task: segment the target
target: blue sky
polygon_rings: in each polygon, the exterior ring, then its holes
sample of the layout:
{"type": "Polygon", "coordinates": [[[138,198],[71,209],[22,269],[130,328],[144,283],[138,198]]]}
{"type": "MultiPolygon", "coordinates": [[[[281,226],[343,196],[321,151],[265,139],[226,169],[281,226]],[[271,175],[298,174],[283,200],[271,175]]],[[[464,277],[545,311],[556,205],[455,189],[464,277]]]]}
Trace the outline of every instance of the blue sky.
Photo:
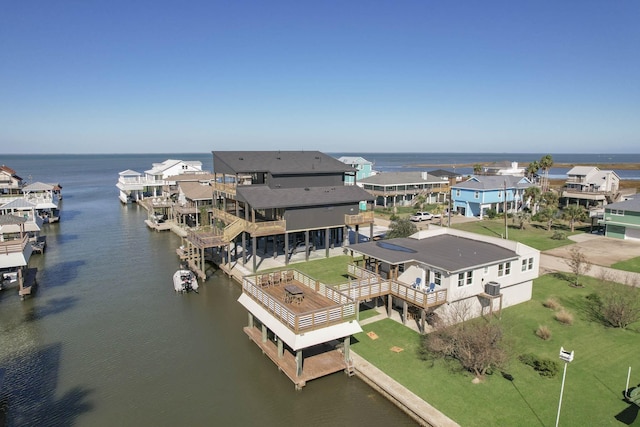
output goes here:
{"type": "Polygon", "coordinates": [[[640,152],[640,3],[636,0],[596,1],[263,1],[46,1],[5,1],[0,17],[0,153],[105,153],[206,152],[225,149],[390,152],[570,152],[609,153],[640,152]]]}

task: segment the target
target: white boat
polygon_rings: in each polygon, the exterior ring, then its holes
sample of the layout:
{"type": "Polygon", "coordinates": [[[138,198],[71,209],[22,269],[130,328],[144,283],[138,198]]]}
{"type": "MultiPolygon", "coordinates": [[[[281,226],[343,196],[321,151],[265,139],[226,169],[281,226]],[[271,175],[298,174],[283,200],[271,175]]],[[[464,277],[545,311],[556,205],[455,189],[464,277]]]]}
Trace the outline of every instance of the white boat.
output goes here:
{"type": "Polygon", "coordinates": [[[173,278],[174,288],[176,292],[180,293],[184,293],[188,292],[192,290],[197,293],[198,288],[198,284],[197,279],[194,273],[187,269],[179,269],[174,273],[173,278]]]}

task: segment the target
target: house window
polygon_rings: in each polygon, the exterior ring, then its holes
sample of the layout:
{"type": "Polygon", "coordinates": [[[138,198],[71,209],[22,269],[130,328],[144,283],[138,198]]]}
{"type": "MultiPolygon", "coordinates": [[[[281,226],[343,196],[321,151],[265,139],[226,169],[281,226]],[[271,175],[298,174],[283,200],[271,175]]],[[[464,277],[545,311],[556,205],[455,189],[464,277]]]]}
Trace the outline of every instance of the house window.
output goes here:
{"type": "Polygon", "coordinates": [[[511,263],[510,262],[506,262],[498,265],[498,275],[499,277],[506,276],[510,274],[511,263]]]}
{"type": "Polygon", "coordinates": [[[499,192],[498,193],[498,198],[502,198],[502,191],[501,191],[499,192]]]}
{"type": "Polygon", "coordinates": [[[521,271],[523,271],[523,272],[527,270],[527,261],[528,260],[524,259],[523,258],[522,263],[521,271]]]}
{"type": "Polygon", "coordinates": [[[434,283],[439,286],[441,285],[442,280],[441,273],[439,272],[434,272],[434,283]]]}
{"type": "Polygon", "coordinates": [[[478,199],[479,197],[479,192],[477,191],[475,191],[474,196],[475,199],[478,199]]]}
{"type": "Polygon", "coordinates": [[[471,285],[473,281],[473,273],[474,272],[471,271],[464,273],[459,273],[458,276],[458,287],[462,287],[466,285],[471,285]]]}
{"type": "Polygon", "coordinates": [[[612,209],[611,212],[611,214],[615,215],[619,215],[623,216],[624,214],[624,210],[620,210],[612,209]]]}
{"type": "Polygon", "coordinates": [[[483,270],[483,275],[487,275],[489,272],[489,267],[487,266],[485,266],[483,270]]]}
{"type": "Polygon", "coordinates": [[[532,270],[533,268],[534,263],[534,259],[532,256],[530,259],[529,257],[528,264],[528,270],[532,270]]]}
{"type": "Polygon", "coordinates": [[[459,197],[461,194],[461,190],[457,189],[456,192],[456,197],[459,197]]]}

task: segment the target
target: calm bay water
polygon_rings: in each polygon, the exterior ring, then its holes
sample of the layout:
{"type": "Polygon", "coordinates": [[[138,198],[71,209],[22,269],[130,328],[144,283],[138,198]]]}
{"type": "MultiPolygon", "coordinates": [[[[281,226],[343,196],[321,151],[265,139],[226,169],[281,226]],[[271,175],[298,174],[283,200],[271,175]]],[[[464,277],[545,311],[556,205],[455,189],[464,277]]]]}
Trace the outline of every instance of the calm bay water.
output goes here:
{"type": "MultiPolygon", "coordinates": [[[[72,155],[0,156],[0,163],[13,168],[25,181],[59,182],[63,187],[62,222],[45,226],[48,247],[43,255],[33,255],[30,265],[39,269],[39,288],[36,296],[21,302],[14,287],[0,291],[0,368],[5,372],[4,387],[0,392],[0,403],[6,407],[8,426],[96,426],[251,425],[270,426],[293,425],[343,425],[392,426],[415,425],[408,417],[355,377],[337,374],[311,382],[302,392],[296,392],[293,385],[246,336],[241,328],[247,323],[247,313],[236,301],[241,292],[238,285],[222,275],[215,275],[202,286],[199,294],[176,296],[172,289],[171,276],[179,263],[175,251],[181,240],[171,232],[159,233],[149,231],[143,223],[147,213],[141,207],[120,205],[115,185],[120,171],[131,169],[142,172],[169,158],[203,161],[203,169],[212,170],[212,154],[173,154],[131,155],[72,155]]],[[[448,170],[454,164],[510,160],[523,162],[539,159],[544,154],[357,154],[375,162],[376,170],[410,170],[414,164],[440,164],[448,170]]],[[[596,160],[570,155],[553,155],[555,162],[640,162],[640,155],[607,155],[596,160]]]]}

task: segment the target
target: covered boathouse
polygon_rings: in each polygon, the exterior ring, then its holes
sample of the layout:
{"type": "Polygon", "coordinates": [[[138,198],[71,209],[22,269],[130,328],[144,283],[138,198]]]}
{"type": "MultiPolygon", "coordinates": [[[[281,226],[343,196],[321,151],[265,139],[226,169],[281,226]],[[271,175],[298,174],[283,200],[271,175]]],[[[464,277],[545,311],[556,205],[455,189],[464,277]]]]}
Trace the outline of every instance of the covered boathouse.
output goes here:
{"type": "Polygon", "coordinates": [[[333,288],[292,269],[288,269],[266,274],[246,275],[242,281],[242,294],[238,300],[248,311],[248,326],[243,329],[247,334],[261,349],[293,382],[298,391],[305,386],[308,381],[343,370],[352,376],[353,370],[349,352],[351,335],[363,331],[357,320],[358,304],[356,300],[333,288]]]}

